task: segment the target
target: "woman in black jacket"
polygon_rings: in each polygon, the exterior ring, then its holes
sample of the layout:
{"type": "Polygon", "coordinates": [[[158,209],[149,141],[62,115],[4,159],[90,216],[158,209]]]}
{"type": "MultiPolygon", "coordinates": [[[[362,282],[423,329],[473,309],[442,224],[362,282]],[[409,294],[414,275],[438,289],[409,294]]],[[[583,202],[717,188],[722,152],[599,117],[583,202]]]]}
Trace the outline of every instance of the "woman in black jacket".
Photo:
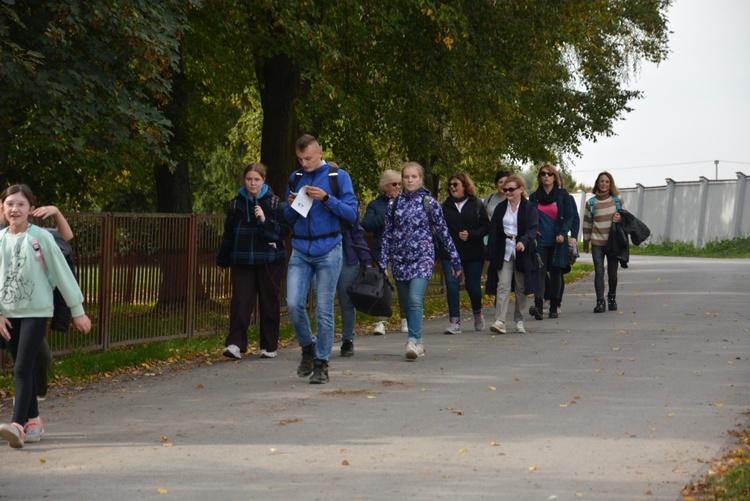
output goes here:
{"type": "Polygon", "coordinates": [[[286,256],[284,242],[290,230],[283,216],[284,205],[265,183],[267,166],[259,163],[253,163],[244,168],[242,185],[237,196],[232,200],[226,217],[222,242],[215,260],[222,273],[227,267],[231,267],[232,295],[230,310],[230,325],[223,355],[229,358],[238,359],[247,351],[248,343],[247,332],[252,314],[259,299],[259,321],[261,358],[273,358],[277,356],[280,321],[280,302],[279,298],[286,256]]]}
{"type": "MultiPolygon", "coordinates": [[[[481,276],[484,267],[485,255],[484,237],[489,231],[489,218],[485,207],[481,200],[477,198],[475,185],[466,173],[457,173],[450,177],[447,189],[449,196],[442,206],[449,232],[458,252],[464,272],[466,288],[471,301],[475,330],[482,331],[485,326],[482,310],[481,276]]],[[[446,282],[447,300],[451,324],[445,329],[445,334],[460,334],[460,286],[461,276],[454,277],[451,271],[451,262],[446,251],[441,249],[441,256],[446,282]]]]}
{"type": "Polygon", "coordinates": [[[492,332],[506,334],[506,321],[512,284],[515,278],[515,308],[514,317],[517,333],[525,333],[523,312],[525,308],[527,295],[538,293],[539,264],[536,252],[536,240],[538,225],[538,209],[524,197],[525,183],[521,175],[513,174],[507,178],[503,187],[506,199],[497,206],[493,214],[488,244],[488,274],[486,294],[496,294],[495,313],[495,322],[489,327],[492,332]]]}

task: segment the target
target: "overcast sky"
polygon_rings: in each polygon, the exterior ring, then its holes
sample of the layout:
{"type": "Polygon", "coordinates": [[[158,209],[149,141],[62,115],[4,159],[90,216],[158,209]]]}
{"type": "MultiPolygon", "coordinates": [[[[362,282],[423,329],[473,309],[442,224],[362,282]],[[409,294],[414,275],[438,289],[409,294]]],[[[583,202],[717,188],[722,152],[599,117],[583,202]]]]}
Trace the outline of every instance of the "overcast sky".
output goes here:
{"type": "Polygon", "coordinates": [[[569,163],[575,180],[593,186],[598,171],[611,171],[618,187],[632,187],[639,183],[645,186],[666,185],[666,178],[682,181],[698,180],[701,175],[714,180],[716,172],[714,160],[718,160],[718,179],[735,179],[738,171],[750,174],[750,0],[676,0],[668,12],[671,54],[661,65],[644,64],[638,77],[628,87],[643,91],[643,98],[630,103],[634,110],[614,125],[615,136],[599,138],[596,143],[586,141],[581,148],[582,158],[573,157],[569,163]]]}

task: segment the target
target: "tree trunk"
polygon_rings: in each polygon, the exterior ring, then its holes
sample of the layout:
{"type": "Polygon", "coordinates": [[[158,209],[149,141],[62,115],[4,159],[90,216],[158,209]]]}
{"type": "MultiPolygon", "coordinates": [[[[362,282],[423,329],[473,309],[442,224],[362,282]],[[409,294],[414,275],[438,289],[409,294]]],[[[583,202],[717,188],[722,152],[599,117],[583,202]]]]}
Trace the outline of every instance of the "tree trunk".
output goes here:
{"type": "Polygon", "coordinates": [[[295,105],[295,101],[299,95],[301,87],[299,69],[286,54],[280,54],[270,58],[261,58],[256,62],[255,69],[259,85],[263,115],[261,153],[261,162],[269,168],[266,182],[274,192],[283,199],[285,194],[288,178],[297,165],[297,161],[294,146],[298,133],[298,128],[295,105]]]}
{"type": "MultiPolygon", "coordinates": [[[[172,99],[165,109],[165,117],[171,121],[172,138],[169,143],[171,157],[175,160],[175,165],[160,165],[156,167],[155,178],[157,202],[157,211],[161,213],[192,213],[192,197],[189,180],[189,167],[190,149],[189,128],[187,118],[188,92],[188,81],[183,69],[182,59],[179,68],[173,79],[172,99]]],[[[162,275],[159,291],[158,311],[185,304],[187,289],[186,273],[187,265],[187,249],[184,229],[167,220],[163,220],[160,233],[159,258],[162,275]]]]}

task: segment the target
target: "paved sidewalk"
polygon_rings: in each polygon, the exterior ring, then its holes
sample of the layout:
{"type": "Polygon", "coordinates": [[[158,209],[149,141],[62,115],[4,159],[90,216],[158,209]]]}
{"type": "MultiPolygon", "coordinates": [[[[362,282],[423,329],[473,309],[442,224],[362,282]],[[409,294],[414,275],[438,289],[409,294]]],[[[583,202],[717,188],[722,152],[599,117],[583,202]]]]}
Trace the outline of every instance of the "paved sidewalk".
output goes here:
{"type": "MultiPolygon", "coordinates": [[[[727,430],[747,427],[750,390],[750,260],[716,260],[633,257],[630,269],[620,271],[619,311],[594,316],[593,275],[567,288],[559,320],[525,321],[529,334],[497,335],[473,331],[469,313],[462,335],[443,335],[446,319],[428,320],[423,333],[427,356],[412,362],[404,359],[404,333],[356,337],[354,358],[340,359],[336,342],[328,385],[310,385],[295,373],[300,351],[289,347],[276,360],[246,358],[80,392],[68,397],[54,394],[40,405],[47,430],[42,442],[19,450],[0,448],[0,497],[11,499],[343,499],[672,500],[681,499],[678,490],[729,445],[727,430]]],[[[494,312],[485,311],[488,328],[494,312]]],[[[6,401],[3,421],[11,414],[6,401]]]]}

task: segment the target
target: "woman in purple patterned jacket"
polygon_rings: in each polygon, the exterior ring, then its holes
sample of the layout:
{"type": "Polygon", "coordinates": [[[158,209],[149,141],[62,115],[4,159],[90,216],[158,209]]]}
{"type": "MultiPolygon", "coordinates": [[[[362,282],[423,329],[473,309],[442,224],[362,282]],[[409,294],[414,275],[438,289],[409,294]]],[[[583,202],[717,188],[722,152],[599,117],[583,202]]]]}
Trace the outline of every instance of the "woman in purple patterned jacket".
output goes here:
{"type": "Polygon", "coordinates": [[[459,276],[461,272],[461,263],[455,246],[450,236],[440,204],[435,200],[423,186],[424,170],[420,164],[410,161],[401,170],[403,192],[390,202],[386,217],[382,243],[381,266],[386,271],[390,262],[398,292],[399,302],[404,301],[408,326],[408,337],[405,356],[412,360],[424,355],[421,331],[423,312],[423,297],[434,268],[436,256],[433,241],[433,233],[450,255],[453,276],[459,276]]]}

